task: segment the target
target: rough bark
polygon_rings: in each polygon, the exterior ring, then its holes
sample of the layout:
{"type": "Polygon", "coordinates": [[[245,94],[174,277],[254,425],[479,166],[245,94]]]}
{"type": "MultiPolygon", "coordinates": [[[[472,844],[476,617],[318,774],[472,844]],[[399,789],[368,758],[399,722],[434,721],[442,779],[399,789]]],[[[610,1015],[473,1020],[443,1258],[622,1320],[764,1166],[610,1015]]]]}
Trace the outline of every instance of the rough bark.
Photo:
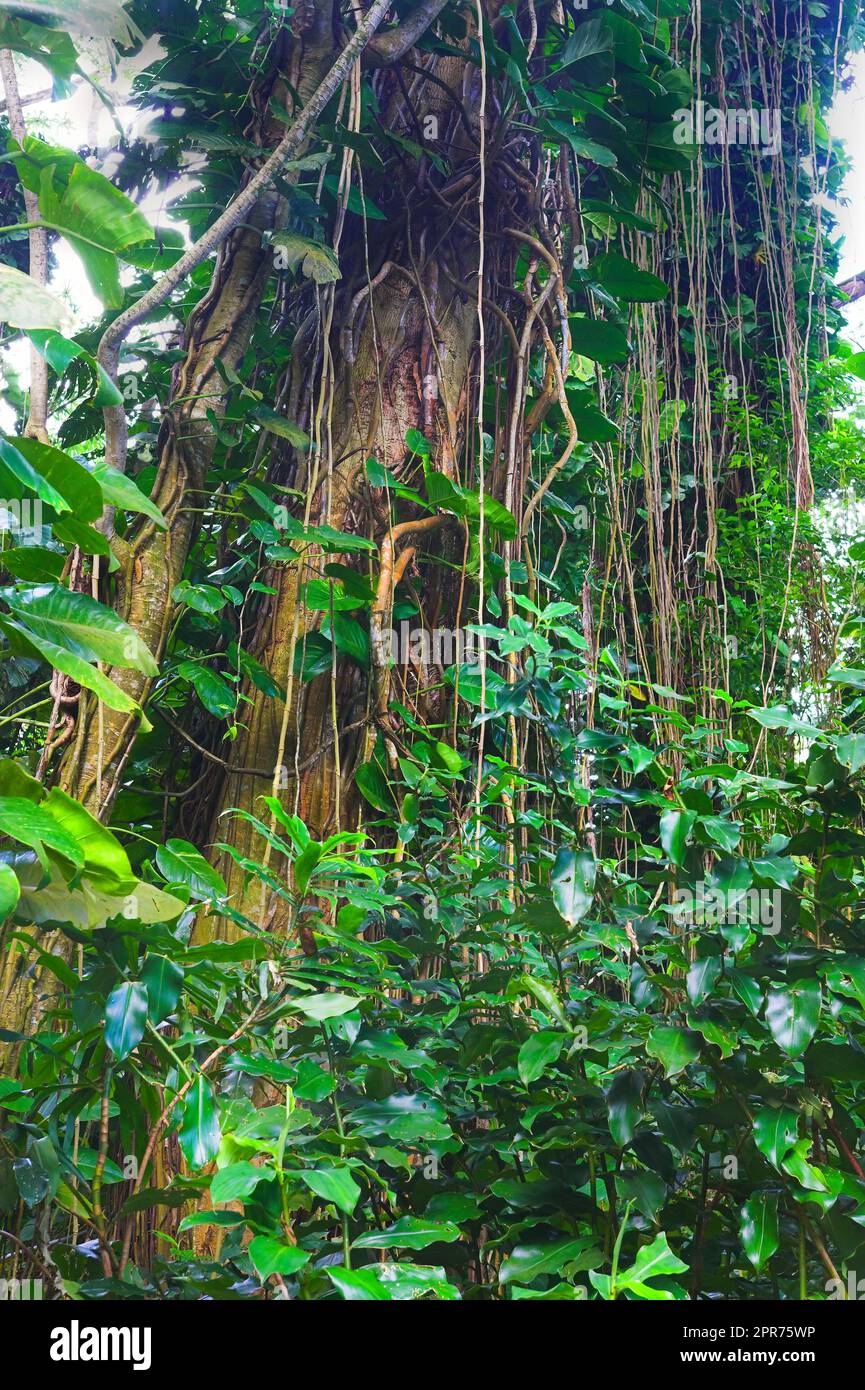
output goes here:
{"type": "MultiPolygon", "coordinates": [[[[410,539],[391,547],[381,500],[366,486],[364,465],[371,456],[402,479],[417,485],[418,460],[407,475],[406,431],[417,428],[432,442],[432,466],[455,477],[465,434],[466,404],[477,318],[471,294],[444,282],[436,255],[425,263],[394,246],[383,260],[387,275],[365,298],[364,321],[355,343],[352,329],[332,338],[334,389],[327,456],[312,494],[309,522],[374,537],[380,545],[370,577],[379,594],[372,622],[387,629],[399,563],[417,565],[417,551],[407,557],[410,539]],[[390,577],[378,582],[390,549],[390,577]]],[[[317,627],[323,615],[307,611],[302,593],[309,580],[320,576],[329,557],[318,551],[274,570],[270,580],[279,590],[261,623],[255,650],[288,700],[267,697],[256,691],[246,730],[235,746],[233,760],[236,767],[260,769],[262,776],[232,771],[227,777],[211,839],[230,843],[241,856],[261,857],[262,842],[249,822],[222,814],[234,807],[253,809],[258,798],[272,790],[305,821],[314,836],[323,837],[339,828],[354,828],[358,808],[351,775],[368,754],[382,707],[382,683],[390,679],[386,665],[374,655],[370,681],[364,681],[357,669],[340,660],[334,678],[325,674],[303,685],[293,672],[305,635],[317,627]]],[[[223,852],[219,865],[235,898],[242,897],[242,870],[223,852]]],[[[279,900],[264,906],[255,885],[244,901],[247,912],[261,912],[272,923],[279,900]]],[[[231,933],[231,925],[201,924],[199,939],[231,933]]],[[[305,388],[303,341],[297,345],[297,395],[305,388]]],[[[462,273],[471,265],[471,248],[463,247],[462,273]]],[[[434,599],[427,586],[426,604],[434,599]]],[[[301,476],[292,485],[305,486],[301,476]]]]}

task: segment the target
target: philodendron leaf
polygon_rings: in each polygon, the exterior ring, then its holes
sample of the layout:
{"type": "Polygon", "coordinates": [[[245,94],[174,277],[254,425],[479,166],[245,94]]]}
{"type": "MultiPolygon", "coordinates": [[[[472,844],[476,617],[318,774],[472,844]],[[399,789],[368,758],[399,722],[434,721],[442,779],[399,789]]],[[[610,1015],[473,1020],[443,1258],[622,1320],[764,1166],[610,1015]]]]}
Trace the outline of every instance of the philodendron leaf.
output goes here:
{"type": "Polygon", "coordinates": [[[743,1247],[748,1258],[758,1271],[766,1262],[779,1248],[778,1204],[777,1197],[756,1193],[744,1205],[741,1212],[739,1232],[743,1247]]]}
{"type": "Polygon", "coordinates": [[[552,872],[551,883],[555,903],[562,917],[572,926],[577,925],[586,915],[591,908],[596,872],[595,860],[590,853],[561,848],[557,853],[552,872]]]}
{"type": "Polygon", "coordinates": [[[775,1042],[789,1056],[798,1057],[803,1054],[816,1033],[821,1007],[821,989],[818,981],[803,980],[784,988],[770,989],[767,997],[766,1019],[775,1042]]]}
{"type": "Polygon", "coordinates": [[[6,918],[15,908],[20,898],[21,889],[17,877],[11,867],[5,863],[0,863],[0,920],[6,918]]]}
{"type": "Polygon", "coordinates": [[[27,632],[66,649],[71,653],[89,662],[99,661],[115,667],[138,670],[151,677],[158,676],[158,668],[152,655],[136,631],[126,623],[110,608],[86,595],[56,583],[23,588],[0,590],[0,597],[10,609],[14,618],[27,632]]]}
{"type": "Polygon", "coordinates": [[[146,988],[139,982],[124,982],[109,994],[105,1011],[105,1042],[119,1062],[131,1053],[143,1037],[147,1020],[147,1010],[148,1002],[146,988]]]}

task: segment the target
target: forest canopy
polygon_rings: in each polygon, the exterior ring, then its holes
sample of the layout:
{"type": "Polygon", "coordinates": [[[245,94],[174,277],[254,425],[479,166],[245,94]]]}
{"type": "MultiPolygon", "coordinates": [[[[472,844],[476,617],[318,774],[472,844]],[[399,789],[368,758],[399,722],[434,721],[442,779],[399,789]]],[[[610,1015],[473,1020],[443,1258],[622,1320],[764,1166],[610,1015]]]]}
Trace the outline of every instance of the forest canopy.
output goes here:
{"type": "Polygon", "coordinates": [[[840,283],[836,213],[851,159],[826,122],[865,30],[853,0],[297,0],[0,0],[0,410],[0,1274],[53,1300],[816,1301],[855,1298],[865,1236],[865,593],[865,460],[861,394],[865,363],[845,327],[858,282],[840,283]],[[76,93],[93,116],[61,137],[53,112],[76,93]],[[79,297],[58,285],[73,256],[79,297]]]}

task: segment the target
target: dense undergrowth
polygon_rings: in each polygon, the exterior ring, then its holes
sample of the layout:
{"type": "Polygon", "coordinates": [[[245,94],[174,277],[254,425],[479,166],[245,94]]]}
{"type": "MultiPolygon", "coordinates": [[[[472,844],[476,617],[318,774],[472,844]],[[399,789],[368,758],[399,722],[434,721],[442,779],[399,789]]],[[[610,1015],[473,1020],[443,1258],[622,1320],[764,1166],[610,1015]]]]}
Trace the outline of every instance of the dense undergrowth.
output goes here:
{"type": "MultiPolygon", "coordinates": [[[[824,121],[862,27],[854,5],[617,0],[609,5],[339,5],[91,3],[77,22],[110,33],[120,68],[135,60],[136,135],[94,153],[15,125],[15,66],[5,68],[8,120],[0,315],[32,354],[29,391],[4,367],[15,425],[0,440],[4,512],[0,739],[1,1273],[60,1299],[855,1299],[865,1234],[865,670],[861,669],[862,441],[853,386],[865,363],[844,340],[832,211],[848,162],[824,121]],[[37,233],[72,245],[106,314],[72,336],[50,282],[36,275],[37,233]],[[732,138],[708,139],[705,110],[745,113],[732,138]],[[158,190],[169,212],[156,231],[140,209],[158,190]]],[[[0,44],[49,70],[59,95],[94,58],[61,4],[0,11],[0,44]]]]}

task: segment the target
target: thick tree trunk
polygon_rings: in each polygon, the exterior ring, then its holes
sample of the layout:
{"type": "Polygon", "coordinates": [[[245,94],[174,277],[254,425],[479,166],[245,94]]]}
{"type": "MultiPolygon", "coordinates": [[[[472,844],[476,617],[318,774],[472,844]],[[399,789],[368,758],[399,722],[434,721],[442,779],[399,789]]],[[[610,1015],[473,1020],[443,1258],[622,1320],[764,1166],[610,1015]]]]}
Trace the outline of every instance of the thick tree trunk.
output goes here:
{"type": "MultiPolygon", "coordinates": [[[[444,193],[433,185],[434,163],[426,153],[401,168],[406,216],[390,223],[384,236],[380,222],[363,226],[350,215],[340,254],[344,276],[333,302],[309,315],[295,342],[289,413],[309,428],[314,448],[293,472],[274,478],[307,494],[308,521],[371,537],[379,546],[368,575],[377,595],[370,616],[372,666],[368,682],[356,666],[340,659],[331,672],[303,685],[295,671],[305,638],[325,616],[306,609],[304,588],[334,557],[315,551],[276,569],[269,580],[279,591],[260,623],[256,652],[285,696],[273,699],[254,689],[245,731],[232,750],[233,767],[225,780],[210,838],[249,860],[269,858],[260,836],[247,820],[227,814],[234,808],[254,811],[257,799],[272,792],[319,837],[356,826],[360,808],[352,774],[369,755],[378,732],[387,730],[391,676],[384,633],[389,629],[396,585],[419,579],[423,626],[457,625],[459,584],[448,586],[444,569],[423,563],[422,555],[449,549],[458,567],[464,552],[463,528],[401,505],[401,523],[392,527],[388,497],[366,483],[365,461],[372,456],[400,480],[423,491],[421,464],[406,446],[407,431],[419,430],[431,444],[430,466],[459,482],[475,469],[462,458],[475,401],[479,335],[477,310],[479,157],[478,69],[455,55],[385,73],[379,89],[383,126],[416,143],[425,130],[432,133],[430,152],[446,147],[454,172],[444,193]]],[[[219,862],[233,901],[262,924],[277,925],[282,902],[246,876],[232,855],[222,850],[219,862]]],[[[234,932],[225,919],[210,919],[197,926],[198,941],[234,932]]],[[[364,191],[376,199],[377,187],[364,175],[364,191]]],[[[410,685],[435,683],[406,671],[410,685]]]]}
{"type": "MultiPolygon", "coordinates": [[[[319,625],[322,614],[307,610],[304,589],[331,558],[317,550],[275,570],[269,579],[279,590],[260,625],[256,653],[286,696],[282,700],[256,693],[245,732],[234,747],[234,766],[259,771],[228,773],[220,807],[253,809],[257,798],[273,790],[318,838],[356,825],[358,806],[352,783],[353,771],[367,757],[387,707],[388,653],[375,639],[376,630],[389,629],[396,577],[417,569],[422,545],[439,551],[446,542],[441,528],[392,542],[383,492],[374,492],[366,483],[365,464],[370,456],[412,487],[422,481],[417,456],[412,461],[405,442],[408,430],[420,430],[431,444],[431,466],[456,479],[458,460],[466,439],[466,416],[477,323],[470,270],[474,249],[466,245],[446,273],[470,273],[464,290],[447,278],[437,254],[423,260],[423,237],[412,253],[395,245],[370,272],[377,284],[355,295],[340,335],[332,334],[333,383],[326,454],[316,476],[292,478],[293,487],[311,487],[310,525],[325,523],[340,531],[372,536],[379,545],[369,577],[378,594],[371,617],[373,656],[369,682],[353,665],[340,659],[335,671],[303,684],[295,673],[305,636],[319,625]]],[[[222,808],[213,825],[212,840],[228,842],[243,857],[261,857],[263,843],[249,822],[223,814],[222,808]]],[[[258,885],[245,898],[246,910],[272,924],[279,900],[264,905],[258,885]]],[[[233,895],[242,893],[242,871],[227,853],[219,862],[233,895]]],[[[424,591],[424,610],[435,607],[442,571],[430,569],[424,591]]],[[[298,376],[305,375],[302,336],[296,350],[298,376]]],[[[223,928],[211,922],[200,927],[200,938],[223,928]]],[[[436,245],[435,228],[429,228],[429,243],[436,245]]],[[[461,536],[454,558],[462,554],[461,536]]]]}

